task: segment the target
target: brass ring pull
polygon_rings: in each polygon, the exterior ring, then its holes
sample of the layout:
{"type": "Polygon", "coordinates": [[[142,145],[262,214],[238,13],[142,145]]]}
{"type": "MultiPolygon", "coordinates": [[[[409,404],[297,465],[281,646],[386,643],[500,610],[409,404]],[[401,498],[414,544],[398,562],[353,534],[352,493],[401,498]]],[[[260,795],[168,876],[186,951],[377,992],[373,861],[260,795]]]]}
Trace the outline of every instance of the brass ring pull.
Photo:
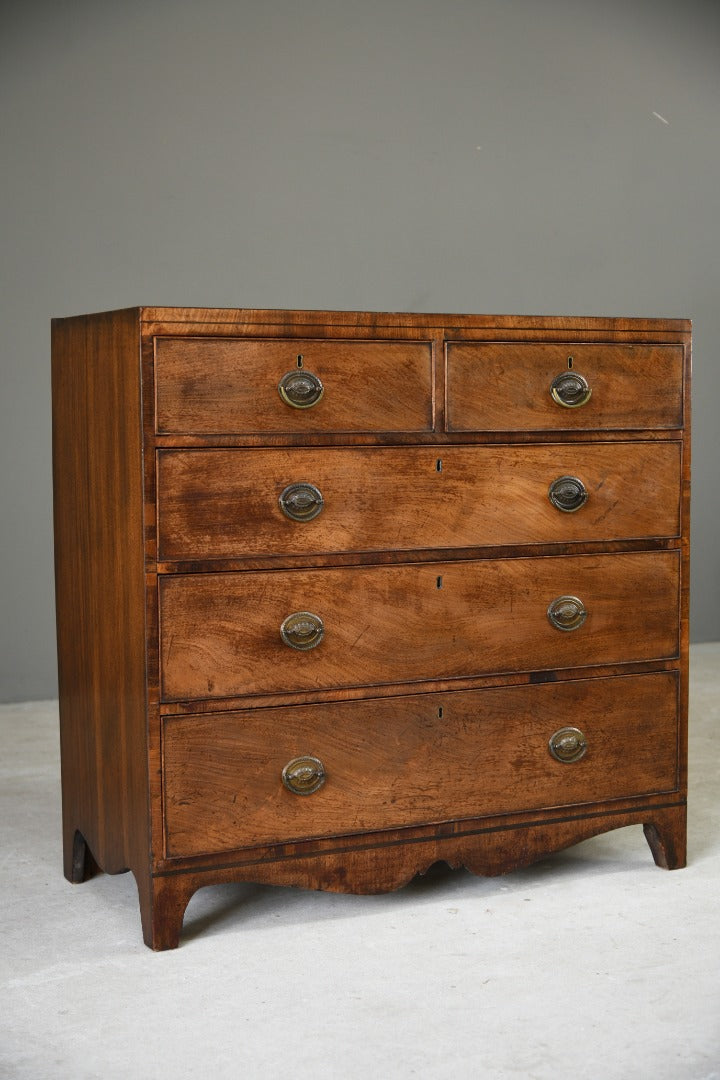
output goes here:
{"type": "Polygon", "coordinates": [[[309,408],[317,404],[323,396],[324,388],[320,379],[312,373],[303,370],[289,371],[283,376],[278,385],[278,391],[282,400],[289,406],[302,409],[309,408]]]}
{"type": "Polygon", "coordinates": [[[581,479],[573,476],[568,475],[557,478],[550,484],[548,494],[550,501],[558,510],[568,513],[575,512],[585,505],[588,498],[588,492],[581,479]]]}
{"type": "Polygon", "coordinates": [[[324,627],[323,620],[318,616],[310,612],[303,611],[293,613],[285,618],[280,627],[281,638],[286,645],[301,651],[306,651],[317,647],[323,639],[324,633],[324,627]]]}
{"type": "Polygon", "coordinates": [[[318,758],[310,756],[302,756],[292,760],[286,764],[282,772],[282,781],[286,788],[297,795],[309,795],[314,793],[325,783],[326,777],[324,766],[318,758]]]}
{"type": "Polygon", "coordinates": [[[582,601],[576,597],[568,595],[563,595],[553,600],[547,609],[547,616],[552,626],[559,630],[566,631],[573,631],[578,629],[584,624],[588,613],[582,601]]]}
{"type": "Polygon", "coordinates": [[[562,763],[573,763],[578,761],[587,753],[587,739],[581,730],[574,727],[564,727],[555,732],[551,737],[548,745],[550,753],[555,760],[562,763]]]}
{"type": "Polygon", "coordinates": [[[284,489],[279,497],[279,502],[281,510],[289,519],[300,522],[309,522],[320,514],[324,506],[324,500],[321,492],[317,487],[309,483],[302,482],[289,485],[284,489]]]}
{"type": "Polygon", "coordinates": [[[591,397],[592,391],[586,378],[582,375],[573,371],[564,371],[554,378],[550,387],[551,396],[556,403],[567,408],[577,408],[587,403],[591,397]]]}

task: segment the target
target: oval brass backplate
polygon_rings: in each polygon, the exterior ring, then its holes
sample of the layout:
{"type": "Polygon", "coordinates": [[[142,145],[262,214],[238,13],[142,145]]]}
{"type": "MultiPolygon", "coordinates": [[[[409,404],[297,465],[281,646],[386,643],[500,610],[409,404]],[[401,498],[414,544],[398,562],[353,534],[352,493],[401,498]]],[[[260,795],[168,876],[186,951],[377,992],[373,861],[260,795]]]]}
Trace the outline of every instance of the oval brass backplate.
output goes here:
{"type": "Polygon", "coordinates": [[[547,616],[550,622],[556,629],[564,631],[573,631],[579,629],[585,622],[588,612],[580,599],[574,596],[564,595],[553,600],[547,609],[547,616]]]}
{"type": "Polygon", "coordinates": [[[309,408],[317,404],[323,396],[324,388],[320,378],[313,373],[300,369],[288,372],[283,376],[278,385],[278,391],[282,400],[289,406],[302,409],[309,408]]]}
{"type": "Polygon", "coordinates": [[[324,500],[321,492],[315,485],[305,482],[298,482],[287,486],[279,497],[279,503],[282,511],[289,519],[300,522],[307,522],[312,520],[320,514],[324,506],[324,500]]]}
{"type": "Polygon", "coordinates": [[[324,634],[324,622],[319,616],[307,611],[294,612],[285,618],[282,623],[280,629],[281,638],[288,646],[301,651],[305,651],[315,648],[322,641],[324,634]]]}
{"type": "Polygon", "coordinates": [[[566,475],[557,478],[549,485],[548,496],[550,501],[557,509],[567,513],[575,512],[586,504],[588,497],[588,492],[583,482],[576,476],[566,475]]]}
{"type": "Polygon", "coordinates": [[[573,727],[565,727],[555,732],[551,737],[548,744],[550,753],[554,759],[562,763],[573,763],[580,760],[587,753],[587,739],[580,729],[573,727]]]}
{"type": "Polygon", "coordinates": [[[286,788],[295,794],[302,795],[309,795],[314,793],[325,783],[326,777],[324,766],[318,758],[309,755],[296,758],[287,763],[282,772],[282,781],[286,788]]]}
{"type": "Polygon", "coordinates": [[[587,403],[591,397],[592,391],[586,378],[582,375],[573,371],[564,371],[554,378],[550,387],[551,396],[556,403],[566,408],[577,408],[587,403]]]}

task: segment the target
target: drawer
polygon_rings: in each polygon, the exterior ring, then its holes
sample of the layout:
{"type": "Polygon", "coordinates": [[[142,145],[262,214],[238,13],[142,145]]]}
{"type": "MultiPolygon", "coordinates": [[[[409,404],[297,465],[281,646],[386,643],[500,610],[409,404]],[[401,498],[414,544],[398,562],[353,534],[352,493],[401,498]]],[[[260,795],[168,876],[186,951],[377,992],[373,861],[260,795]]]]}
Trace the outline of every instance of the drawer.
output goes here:
{"type": "Polygon", "coordinates": [[[675,345],[491,343],[465,342],[447,344],[447,425],[449,431],[496,431],[672,429],[682,427],[683,348],[675,345]],[[552,397],[552,386],[557,376],[565,376],[566,384],[555,389],[558,396],[574,403],[587,395],[582,379],[591,393],[586,403],[566,405],[552,397]]]}
{"type": "Polygon", "coordinates": [[[159,558],[165,560],[239,558],[246,556],[450,548],[674,536],[679,533],[680,443],[578,443],[524,446],[378,448],[162,450],[158,455],[158,520],[159,558]],[[556,481],[569,476],[582,482],[565,488],[556,481]],[[557,508],[580,503],[575,511],[557,508]],[[557,505],[549,500],[551,484],[557,505]]]}
{"type": "Polygon", "coordinates": [[[675,657],[678,651],[679,552],[632,553],[316,569],[165,575],[159,578],[161,692],[165,701],[299,691],[462,677],[517,670],[554,669],[675,657]],[[558,629],[549,622],[548,607],[562,597],[575,597],[579,604],[562,601],[560,615],[568,626],[585,619],[576,629],[558,629]]]}
{"type": "Polygon", "coordinates": [[[159,433],[254,433],[425,432],[433,430],[433,373],[431,342],[291,339],[155,339],[156,407],[157,429],[159,433]]]}
{"type": "MultiPolygon", "coordinates": [[[[677,678],[673,671],[644,675],[285,708],[166,718],[164,726],[164,800],[167,856],[192,856],[254,845],[370,831],[668,792],[677,788],[677,678]],[[557,761],[548,747],[554,734],[567,726],[581,731],[587,749],[578,761],[557,761]],[[310,757],[300,778],[322,786],[309,794],[296,794],[281,779],[287,764],[310,757]]],[[[294,769],[285,772],[292,786],[294,769]]]]}

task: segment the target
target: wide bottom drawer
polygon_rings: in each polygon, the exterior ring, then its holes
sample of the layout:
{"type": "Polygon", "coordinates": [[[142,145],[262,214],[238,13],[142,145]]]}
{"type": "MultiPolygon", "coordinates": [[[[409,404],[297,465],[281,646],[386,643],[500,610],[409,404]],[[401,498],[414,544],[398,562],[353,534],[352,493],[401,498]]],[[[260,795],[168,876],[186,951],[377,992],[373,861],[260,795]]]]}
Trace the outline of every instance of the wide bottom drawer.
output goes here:
{"type": "Polygon", "coordinates": [[[194,856],[256,845],[378,830],[652,794],[677,789],[677,673],[658,673],[382,699],[165,718],[163,766],[166,857],[194,856]]]}

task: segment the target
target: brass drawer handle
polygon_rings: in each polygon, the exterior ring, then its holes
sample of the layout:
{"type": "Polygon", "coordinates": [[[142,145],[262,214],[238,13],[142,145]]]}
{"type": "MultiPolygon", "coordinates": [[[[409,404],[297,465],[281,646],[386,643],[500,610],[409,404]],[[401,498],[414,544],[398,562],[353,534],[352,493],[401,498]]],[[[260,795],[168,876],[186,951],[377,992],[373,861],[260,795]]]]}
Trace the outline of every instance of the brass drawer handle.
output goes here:
{"type": "Polygon", "coordinates": [[[550,484],[548,494],[550,501],[558,510],[569,513],[575,512],[585,505],[588,498],[588,492],[581,479],[573,476],[568,475],[557,478],[550,484]]]}
{"type": "Polygon", "coordinates": [[[582,601],[576,597],[568,595],[563,595],[552,601],[547,610],[547,616],[552,626],[559,630],[566,631],[573,631],[578,629],[584,624],[588,613],[582,601]]]}
{"type": "Polygon", "coordinates": [[[309,795],[314,793],[325,783],[326,777],[324,766],[318,758],[310,756],[302,756],[292,760],[286,764],[282,772],[282,781],[286,788],[297,795],[309,795]]]}
{"type": "Polygon", "coordinates": [[[309,408],[317,404],[323,396],[324,388],[320,379],[313,373],[301,370],[287,372],[278,383],[278,391],[282,400],[288,405],[295,408],[309,408]]]}
{"type": "Polygon", "coordinates": [[[592,393],[586,378],[577,372],[565,371],[556,376],[552,381],[550,389],[553,400],[559,405],[570,408],[580,407],[588,402],[592,393]]]}
{"type": "Polygon", "coordinates": [[[555,760],[564,763],[573,763],[578,761],[587,753],[587,739],[580,729],[573,727],[564,727],[555,732],[551,737],[548,744],[550,753],[555,760]]]}
{"type": "Polygon", "coordinates": [[[280,634],[285,644],[297,650],[305,651],[315,648],[322,641],[324,634],[324,627],[323,620],[318,616],[310,612],[303,611],[293,613],[285,618],[280,627],[280,634]]]}
{"type": "Polygon", "coordinates": [[[300,522],[307,522],[318,516],[323,509],[324,501],[322,494],[318,488],[310,483],[301,482],[291,484],[284,489],[279,497],[279,502],[281,510],[289,519],[300,522]]]}

